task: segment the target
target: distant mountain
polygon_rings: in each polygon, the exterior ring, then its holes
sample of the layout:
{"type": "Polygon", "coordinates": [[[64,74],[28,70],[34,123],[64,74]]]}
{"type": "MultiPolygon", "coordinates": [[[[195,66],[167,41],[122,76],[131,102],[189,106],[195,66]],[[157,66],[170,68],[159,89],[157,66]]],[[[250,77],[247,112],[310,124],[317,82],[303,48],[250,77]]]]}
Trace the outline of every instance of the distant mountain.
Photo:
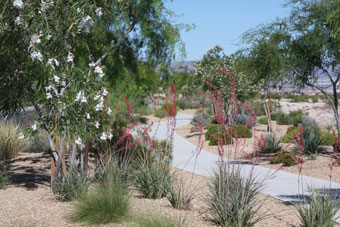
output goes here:
{"type": "Polygon", "coordinates": [[[171,67],[174,72],[185,72],[183,71],[193,72],[194,70],[194,61],[175,61],[170,64],[171,67]]]}

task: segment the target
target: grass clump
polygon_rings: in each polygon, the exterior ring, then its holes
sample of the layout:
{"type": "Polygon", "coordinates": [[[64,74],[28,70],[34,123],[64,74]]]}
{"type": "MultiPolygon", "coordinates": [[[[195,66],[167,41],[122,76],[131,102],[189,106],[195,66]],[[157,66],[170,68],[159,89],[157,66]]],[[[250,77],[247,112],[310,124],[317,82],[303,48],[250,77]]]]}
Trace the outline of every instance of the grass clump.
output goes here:
{"type": "Polygon", "coordinates": [[[222,164],[219,169],[211,178],[211,183],[209,186],[209,194],[206,202],[209,208],[208,208],[215,222],[220,225],[225,227],[228,226],[238,227],[245,226],[254,226],[259,221],[265,217],[263,216],[254,217],[262,205],[263,205],[264,201],[257,201],[256,196],[260,193],[261,184],[256,181],[251,175],[246,178],[242,177],[240,169],[228,166],[226,164],[222,164]]]}
{"type": "Polygon", "coordinates": [[[142,164],[141,163],[141,167],[136,171],[135,176],[135,187],[138,192],[142,194],[143,197],[151,199],[157,199],[162,198],[166,196],[168,191],[171,184],[171,177],[168,165],[155,162],[150,163],[142,164]]]}
{"type": "Polygon", "coordinates": [[[295,160],[293,159],[292,154],[286,151],[282,151],[284,152],[277,152],[275,157],[271,159],[270,163],[273,164],[283,164],[285,166],[292,166],[296,164],[295,160]]]}
{"type": "Polygon", "coordinates": [[[19,139],[19,127],[18,125],[16,126],[11,123],[3,121],[0,121],[0,162],[3,162],[9,160],[13,158],[18,154],[25,151],[26,149],[26,143],[23,139],[19,139]]]}
{"type": "Polygon", "coordinates": [[[185,224],[185,220],[180,218],[176,219],[165,216],[159,215],[149,214],[147,214],[142,217],[138,217],[138,221],[137,219],[136,222],[141,227],[183,227],[188,226],[185,224]]]}
{"type": "Polygon", "coordinates": [[[70,219],[75,222],[85,222],[92,225],[97,224],[102,224],[114,222],[119,222],[128,216],[130,205],[129,207],[130,194],[125,179],[122,179],[123,174],[122,173],[123,170],[113,161],[105,176],[101,182],[96,184],[92,191],[80,195],[74,205],[74,209],[70,219]]]}
{"type": "Polygon", "coordinates": [[[259,148],[260,153],[274,153],[279,152],[282,148],[281,144],[280,146],[280,141],[281,139],[276,137],[274,134],[270,134],[265,136],[265,141],[260,146],[260,150],[259,148]]]}
{"type": "Polygon", "coordinates": [[[336,223],[333,221],[337,214],[340,209],[339,204],[334,202],[336,195],[332,195],[329,193],[324,193],[311,189],[310,190],[310,197],[308,202],[305,198],[302,203],[295,206],[299,217],[303,225],[307,227],[330,227],[335,226],[336,223]]]}

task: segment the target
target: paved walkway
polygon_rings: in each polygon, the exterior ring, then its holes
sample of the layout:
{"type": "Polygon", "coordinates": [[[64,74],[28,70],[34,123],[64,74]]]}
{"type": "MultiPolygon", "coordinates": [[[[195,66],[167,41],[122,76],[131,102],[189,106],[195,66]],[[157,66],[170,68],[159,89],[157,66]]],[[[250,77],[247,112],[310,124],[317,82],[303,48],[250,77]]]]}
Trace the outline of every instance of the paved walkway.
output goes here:
{"type": "MultiPolygon", "coordinates": [[[[240,165],[244,174],[248,175],[253,170],[259,180],[265,179],[265,185],[261,193],[267,194],[275,198],[288,202],[294,203],[302,196],[300,195],[308,196],[309,194],[306,186],[312,186],[313,188],[322,190],[326,188],[333,191],[340,192],[340,184],[335,183],[331,183],[328,181],[305,176],[302,176],[303,188],[298,186],[299,175],[290,173],[283,171],[279,171],[264,167],[241,163],[235,161],[235,163],[240,165]]],[[[197,158],[196,157],[192,157],[196,147],[184,138],[175,133],[174,135],[173,150],[173,166],[203,176],[211,176],[214,170],[217,166],[218,156],[209,152],[202,150],[197,158]]],[[[166,139],[168,135],[167,130],[167,122],[161,122],[156,132],[157,124],[152,127],[152,131],[150,135],[155,135],[155,138],[160,139],[166,139]]],[[[177,114],[176,128],[190,123],[193,115],[177,114]]]]}

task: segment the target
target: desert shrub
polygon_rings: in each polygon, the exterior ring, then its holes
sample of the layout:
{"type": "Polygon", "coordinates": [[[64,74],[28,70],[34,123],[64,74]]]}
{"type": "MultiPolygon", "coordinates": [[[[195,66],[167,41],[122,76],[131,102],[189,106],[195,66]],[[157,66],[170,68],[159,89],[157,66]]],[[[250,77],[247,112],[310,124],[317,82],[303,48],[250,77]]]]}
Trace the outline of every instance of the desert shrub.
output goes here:
{"type": "Polygon", "coordinates": [[[319,136],[321,140],[321,144],[324,145],[331,146],[335,144],[335,139],[333,133],[332,133],[325,131],[319,131],[319,136]]]}
{"type": "Polygon", "coordinates": [[[204,125],[202,126],[205,126],[209,124],[210,124],[210,120],[209,116],[205,115],[204,114],[204,118],[203,120],[203,116],[200,112],[199,114],[195,114],[195,115],[192,120],[191,123],[192,124],[195,126],[199,126],[198,119],[201,123],[202,125],[204,119],[204,125]]]}
{"type": "Polygon", "coordinates": [[[234,141],[231,136],[230,136],[227,134],[223,134],[222,136],[217,138],[213,136],[211,137],[209,142],[209,146],[215,146],[219,145],[219,140],[221,140],[222,144],[222,145],[226,145],[233,144],[234,142],[234,141]]]}
{"type": "MultiPolygon", "coordinates": [[[[295,206],[299,217],[303,225],[307,227],[330,227],[335,226],[336,223],[333,221],[336,217],[337,213],[340,209],[338,203],[335,203],[336,195],[332,195],[329,193],[324,193],[311,189],[310,190],[310,196],[309,200],[304,199],[303,202],[295,206]]],[[[328,191],[325,188],[324,191],[328,191]]]]}
{"type": "Polygon", "coordinates": [[[214,221],[221,226],[231,226],[235,227],[248,226],[252,226],[264,217],[257,215],[259,208],[263,205],[264,201],[259,201],[256,197],[259,193],[262,185],[256,181],[251,175],[246,178],[242,177],[241,172],[239,168],[233,168],[224,164],[214,173],[210,180],[209,193],[206,201],[209,211],[213,217],[214,221]]]}
{"type": "Polygon", "coordinates": [[[26,151],[26,152],[31,153],[48,153],[48,152],[50,148],[49,146],[47,137],[43,135],[39,134],[35,136],[30,140],[28,148],[26,151]]]}
{"type": "Polygon", "coordinates": [[[64,201],[70,201],[77,198],[78,197],[82,194],[87,191],[90,181],[89,177],[84,173],[83,172],[76,169],[77,168],[73,168],[69,170],[67,174],[62,174],[54,179],[56,187],[57,197],[59,200],[64,201]]]}
{"type": "Polygon", "coordinates": [[[277,93],[273,94],[271,94],[271,98],[274,99],[280,100],[282,97],[282,95],[277,93]]]}
{"type": "Polygon", "coordinates": [[[138,192],[142,194],[143,197],[151,199],[157,199],[162,198],[166,196],[168,191],[171,184],[171,176],[170,171],[168,165],[161,164],[154,162],[150,163],[141,163],[141,167],[135,173],[135,187],[138,192]]]}
{"type": "Polygon", "coordinates": [[[188,209],[190,206],[192,201],[195,197],[196,196],[196,192],[197,191],[192,188],[189,189],[191,190],[186,189],[186,185],[184,179],[180,178],[182,179],[175,178],[175,174],[173,174],[172,177],[173,182],[169,185],[167,194],[167,198],[173,208],[180,209],[188,209]]]}
{"type": "Polygon", "coordinates": [[[0,121],[0,162],[6,161],[11,159],[15,157],[18,153],[24,152],[26,149],[26,143],[23,139],[19,139],[19,126],[16,126],[10,123],[8,123],[4,121],[0,121]]]}
{"type": "Polygon", "coordinates": [[[151,214],[146,214],[142,216],[138,217],[138,218],[136,221],[140,227],[183,227],[187,226],[184,219],[178,218],[179,219],[171,218],[166,216],[156,215],[153,213],[151,214]]]}
{"type": "MultiPolygon", "coordinates": [[[[154,116],[159,118],[163,117],[167,117],[169,113],[170,117],[172,115],[173,105],[173,104],[169,102],[167,106],[166,103],[163,104],[161,108],[155,111],[154,116]]],[[[178,107],[176,103],[175,115],[177,115],[178,107]]]]}
{"type": "Polygon", "coordinates": [[[317,131],[319,130],[319,128],[315,120],[312,118],[306,115],[303,115],[301,119],[303,128],[307,128],[317,131]]]}
{"type": "Polygon", "coordinates": [[[290,125],[292,122],[289,116],[286,114],[282,112],[281,112],[277,114],[277,124],[280,125],[290,125]]]}
{"type": "MultiPolygon", "coordinates": [[[[211,139],[211,135],[215,134],[216,135],[218,134],[219,126],[218,124],[210,124],[209,126],[208,124],[207,130],[205,134],[205,138],[206,140],[210,140],[211,139]]],[[[221,128],[223,127],[221,126],[220,126],[221,128]]]]}
{"type": "Polygon", "coordinates": [[[250,138],[252,137],[252,133],[251,130],[244,125],[236,125],[231,128],[231,131],[234,137],[241,138],[250,138]],[[236,132],[236,136],[235,134],[236,132]]]}
{"type": "MultiPolygon", "coordinates": [[[[319,152],[323,150],[322,146],[321,148],[322,143],[321,139],[311,130],[310,129],[306,129],[304,130],[303,131],[303,145],[302,143],[303,149],[305,154],[310,155],[315,155],[319,153],[319,152]]],[[[297,151],[298,150],[298,146],[297,146],[293,149],[297,151]]]]}
{"type": "Polygon", "coordinates": [[[309,96],[305,95],[295,95],[291,98],[291,102],[309,102],[309,96]]]}
{"type": "Polygon", "coordinates": [[[252,129],[256,124],[256,120],[255,116],[252,116],[248,114],[239,114],[237,118],[237,122],[235,122],[239,125],[247,125],[247,128],[252,129]]]}
{"type": "Polygon", "coordinates": [[[312,98],[312,102],[315,103],[317,103],[319,100],[318,96],[313,96],[312,98]]]}
{"type": "Polygon", "coordinates": [[[111,170],[107,172],[107,174],[103,180],[99,183],[95,185],[94,189],[86,193],[82,193],[74,204],[74,208],[70,217],[71,220],[77,222],[86,222],[93,225],[96,224],[102,224],[114,222],[119,222],[125,218],[128,215],[129,209],[130,192],[129,191],[125,179],[121,177],[122,175],[118,165],[113,165],[111,170]]]}
{"type": "Polygon", "coordinates": [[[276,112],[272,112],[271,115],[271,120],[276,121],[278,120],[279,114],[280,113],[283,111],[274,111],[276,112]]]}
{"type": "Polygon", "coordinates": [[[288,115],[290,119],[291,117],[292,123],[293,125],[297,127],[300,124],[302,124],[302,117],[306,115],[306,113],[305,113],[301,110],[297,110],[295,111],[291,111],[288,115]]]}
{"type": "Polygon", "coordinates": [[[267,125],[267,118],[266,117],[262,117],[258,119],[257,122],[257,123],[267,125]]]}
{"type": "Polygon", "coordinates": [[[292,166],[296,164],[295,160],[293,159],[292,154],[286,151],[282,152],[282,153],[280,152],[276,153],[276,156],[270,160],[270,163],[273,164],[283,164],[285,166],[292,166]]]}
{"type": "Polygon", "coordinates": [[[256,102],[251,102],[249,105],[250,107],[254,112],[256,116],[261,116],[265,115],[265,112],[263,104],[259,101],[254,101],[256,102]]]}
{"type": "Polygon", "coordinates": [[[297,134],[299,130],[299,128],[295,126],[292,126],[288,128],[285,135],[282,137],[281,142],[284,143],[288,143],[293,142],[294,136],[292,132],[290,131],[293,130],[295,134],[297,134]]]}
{"type": "Polygon", "coordinates": [[[263,144],[261,144],[260,149],[259,148],[260,153],[275,153],[279,152],[282,148],[281,144],[280,146],[280,141],[281,139],[277,137],[273,134],[270,134],[265,136],[265,143],[263,144]]]}

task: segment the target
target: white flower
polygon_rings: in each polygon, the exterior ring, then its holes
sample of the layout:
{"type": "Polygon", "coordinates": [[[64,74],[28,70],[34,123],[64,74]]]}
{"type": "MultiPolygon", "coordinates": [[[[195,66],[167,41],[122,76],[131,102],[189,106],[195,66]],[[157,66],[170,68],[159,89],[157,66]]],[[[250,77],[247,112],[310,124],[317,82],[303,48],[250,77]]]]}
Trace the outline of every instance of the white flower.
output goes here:
{"type": "Polygon", "coordinates": [[[20,133],[18,138],[20,139],[24,139],[26,137],[21,133],[20,133]]]}
{"type": "Polygon", "coordinates": [[[87,101],[86,97],[84,95],[81,100],[81,103],[86,103],[87,101]]]}
{"type": "Polygon", "coordinates": [[[54,77],[53,77],[56,83],[59,83],[60,79],[58,76],[54,75],[54,77]]]}
{"type": "Polygon", "coordinates": [[[32,126],[32,130],[35,131],[37,130],[37,125],[35,124],[33,125],[32,126]]]}
{"type": "Polygon", "coordinates": [[[22,0],[16,0],[13,2],[13,6],[19,9],[23,9],[24,7],[24,2],[23,4],[22,0]]]}
{"type": "Polygon", "coordinates": [[[37,44],[41,43],[40,35],[38,34],[34,34],[31,38],[31,42],[30,40],[32,46],[32,44],[37,44]]]}
{"type": "Polygon", "coordinates": [[[77,140],[75,140],[75,144],[82,145],[82,141],[80,137],[79,136],[77,140]]]}
{"type": "Polygon", "coordinates": [[[48,59],[47,64],[47,65],[51,65],[52,67],[53,63],[53,60],[55,59],[52,58],[48,59]]]}
{"type": "Polygon", "coordinates": [[[98,111],[102,110],[104,106],[103,107],[103,103],[99,103],[95,106],[95,110],[98,111]]]}
{"type": "Polygon", "coordinates": [[[16,16],[15,23],[17,25],[21,25],[22,23],[21,17],[19,15],[17,18],[16,16]]]}
{"type": "Polygon", "coordinates": [[[77,95],[74,101],[80,101],[82,97],[82,93],[80,90],[77,94],[77,95]]]}
{"type": "Polygon", "coordinates": [[[96,9],[95,12],[98,17],[102,16],[103,15],[102,8],[100,7],[96,9]]]}
{"type": "Polygon", "coordinates": [[[46,87],[45,88],[46,91],[51,91],[53,87],[50,85],[46,87]]]}
{"type": "Polygon", "coordinates": [[[88,112],[86,117],[87,119],[91,119],[90,114],[88,112]]]}
{"type": "Polygon", "coordinates": [[[67,58],[67,62],[73,62],[74,55],[70,52],[69,51],[67,58]]]}
{"type": "Polygon", "coordinates": [[[36,59],[42,62],[43,58],[43,57],[40,51],[35,51],[31,53],[31,58],[33,62],[35,59],[36,59]]]}
{"type": "Polygon", "coordinates": [[[46,2],[43,0],[42,0],[41,5],[41,11],[44,12],[49,9],[49,8],[53,6],[53,1],[47,0],[46,2]]]}
{"type": "Polygon", "coordinates": [[[80,8],[77,8],[77,13],[79,14],[81,12],[80,8]]]}
{"type": "Polygon", "coordinates": [[[96,95],[94,98],[94,100],[98,100],[101,96],[102,95],[96,95]]]}
{"type": "Polygon", "coordinates": [[[95,123],[95,127],[98,129],[100,125],[98,121],[95,123]]]}
{"type": "Polygon", "coordinates": [[[59,61],[56,59],[54,59],[55,65],[58,66],[59,66],[59,61]]]}
{"type": "Polygon", "coordinates": [[[111,115],[112,111],[110,108],[108,108],[107,113],[109,115],[111,115]]]}
{"type": "Polygon", "coordinates": [[[107,140],[107,136],[104,131],[100,138],[102,140],[107,140]]]}
{"type": "Polygon", "coordinates": [[[108,136],[109,139],[111,140],[113,136],[111,133],[111,131],[108,136]]]}
{"type": "Polygon", "coordinates": [[[103,71],[101,67],[97,65],[95,68],[94,72],[98,74],[103,74],[103,71]]]}
{"type": "Polygon", "coordinates": [[[52,98],[52,94],[48,92],[47,94],[46,92],[47,99],[51,99],[52,98]]]}
{"type": "Polygon", "coordinates": [[[50,40],[52,36],[51,35],[47,35],[46,38],[46,40],[50,40]]]}
{"type": "Polygon", "coordinates": [[[105,96],[109,95],[108,94],[108,92],[104,87],[102,95],[105,96]]]}
{"type": "Polygon", "coordinates": [[[92,61],[90,64],[89,62],[89,67],[94,67],[95,65],[94,61],[93,63],[92,61]]]}

